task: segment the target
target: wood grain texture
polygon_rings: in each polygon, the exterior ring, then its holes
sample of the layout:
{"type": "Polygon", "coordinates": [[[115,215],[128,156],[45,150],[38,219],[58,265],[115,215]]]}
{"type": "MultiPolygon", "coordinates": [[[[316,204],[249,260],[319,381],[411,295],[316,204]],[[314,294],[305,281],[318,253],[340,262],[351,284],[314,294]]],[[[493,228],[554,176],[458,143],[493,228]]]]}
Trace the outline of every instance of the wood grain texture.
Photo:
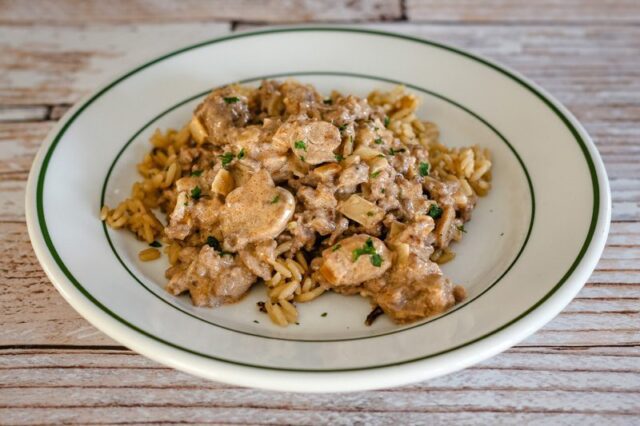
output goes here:
{"type": "Polygon", "coordinates": [[[464,424],[513,423],[515,419],[535,424],[546,422],[604,421],[608,424],[629,424],[638,419],[640,382],[640,355],[635,348],[617,347],[613,348],[544,348],[516,348],[466,370],[423,383],[397,389],[336,395],[308,395],[297,393],[273,393],[223,385],[195,378],[160,365],[127,351],[113,350],[8,350],[0,353],[0,414],[6,414],[16,424],[33,424],[47,415],[51,421],[66,422],[98,418],[101,423],[118,422],[143,418],[156,422],[204,423],[224,420],[229,423],[282,424],[386,424],[402,415],[402,423],[422,423],[427,419],[437,425],[453,421],[464,424]]]}
{"type": "Polygon", "coordinates": [[[220,21],[279,23],[337,21],[368,21],[401,19],[401,0],[215,0],[205,1],[193,0],[171,1],[115,0],[106,1],[96,0],[75,1],[71,0],[37,0],[33,1],[9,0],[0,0],[0,23],[14,24],[78,24],[104,22],[112,23],[133,22],[172,22],[189,21],[193,22],[220,21]]]}
{"type": "Polygon", "coordinates": [[[410,21],[449,21],[454,23],[483,22],[517,23],[528,22],[552,22],[560,24],[575,23],[587,24],[597,22],[638,23],[640,19],[640,3],[635,0],[567,0],[560,1],[552,0],[513,1],[507,0],[487,0],[480,2],[472,0],[450,0],[445,2],[437,0],[406,0],[406,15],[410,21]]]}
{"type": "Polygon", "coordinates": [[[14,1],[0,0],[0,259],[0,424],[249,424],[598,424],[625,425],[640,424],[640,178],[640,2],[629,0],[538,0],[529,2],[452,0],[360,1],[221,1],[116,0],[112,2],[59,0],[14,1]],[[250,22],[376,22],[362,26],[402,32],[460,46],[508,65],[536,81],[567,105],[593,136],[608,169],[613,196],[613,221],[606,249],[593,275],[574,301],[548,325],[516,347],[474,367],[440,378],[396,389],[338,395],[309,395],[252,390],[201,380],[157,364],[127,350],[88,324],[56,292],[34,257],[24,222],[24,190],[31,162],[43,138],[71,105],[106,79],[160,53],[235,30],[255,28],[250,22]]]}

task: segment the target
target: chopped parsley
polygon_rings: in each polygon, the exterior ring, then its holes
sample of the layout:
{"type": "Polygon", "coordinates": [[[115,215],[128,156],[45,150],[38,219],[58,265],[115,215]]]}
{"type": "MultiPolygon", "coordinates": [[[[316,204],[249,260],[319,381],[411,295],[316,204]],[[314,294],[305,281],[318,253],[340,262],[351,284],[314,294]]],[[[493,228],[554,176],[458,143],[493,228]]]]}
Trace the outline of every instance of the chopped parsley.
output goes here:
{"type": "Polygon", "coordinates": [[[371,179],[372,178],[375,178],[379,176],[381,172],[382,171],[378,170],[370,174],[371,179]]]}
{"type": "Polygon", "coordinates": [[[149,246],[157,248],[162,246],[162,244],[161,243],[157,241],[153,241],[153,242],[149,244],[149,246]]]}
{"type": "Polygon", "coordinates": [[[280,198],[280,195],[279,194],[275,196],[270,202],[272,204],[274,204],[278,202],[280,198]]]}
{"type": "Polygon", "coordinates": [[[440,218],[443,212],[443,209],[441,208],[436,204],[432,204],[429,209],[427,213],[430,216],[434,219],[436,219],[440,218]]]}
{"type": "Polygon", "coordinates": [[[370,217],[374,216],[374,212],[370,211],[369,211],[365,214],[368,214],[366,215],[370,217]]]}
{"type": "Polygon", "coordinates": [[[425,162],[421,162],[419,165],[419,174],[424,177],[429,175],[430,165],[430,164],[425,162]]]}
{"type": "Polygon", "coordinates": [[[456,227],[458,228],[457,229],[463,233],[464,233],[468,232],[464,229],[464,225],[460,225],[456,227]]]}
{"type": "Polygon", "coordinates": [[[198,200],[201,196],[201,189],[199,186],[195,186],[191,191],[191,198],[195,200],[198,200]]]}
{"type": "Polygon", "coordinates": [[[338,154],[336,154],[335,157],[336,161],[339,162],[343,160],[345,158],[342,155],[338,154]]]}
{"type": "Polygon", "coordinates": [[[379,191],[383,194],[385,193],[385,189],[383,188],[379,191]]]}
{"type": "Polygon", "coordinates": [[[331,105],[333,104],[333,100],[331,98],[327,98],[323,100],[323,103],[326,105],[331,105]]]}
{"type": "Polygon", "coordinates": [[[341,248],[341,244],[337,244],[332,248],[332,252],[334,252],[340,249],[341,248]]]}
{"type": "Polygon", "coordinates": [[[222,166],[225,167],[230,163],[232,162],[235,156],[233,153],[229,152],[225,152],[225,153],[219,156],[221,158],[222,166]]]}
{"type": "Polygon", "coordinates": [[[259,324],[259,321],[257,320],[253,320],[254,323],[259,324]]]}
{"type": "Polygon", "coordinates": [[[343,124],[345,125],[342,125],[338,127],[340,132],[344,131],[345,129],[346,131],[347,125],[348,124],[343,124]]]}
{"type": "Polygon", "coordinates": [[[402,148],[395,150],[392,148],[390,148],[389,151],[389,155],[395,155],[395,154],[404,152],[407,150],[404,148],[402,148]]]}
{"type": "Polygon", "coordinates": [[[325,312],[321,314],[321,317],[326,317],[328,315],[327,312],[325,312]]]}
{"type": "Polygon", "coordinates": [[[387,128],[390,122],[390,120],[388,116],[385,116],[384,119],[384,124],[385,128],[387,128]]]}
{"type": "Polygon", "coordinates": [[[212,236],[208,236],[206,242],[206,244],[213,248],[216,251],[220,253],[220,256],[228,255],[232,256],[232,253],[228,252],[225,252],[222,248],[220,243],[216,238],[212,236]]]}
{"type": "Polygon", "coordinates": [[[307,149],[307,147],[304,141],[302,140],[297,140],[299,141],[295,141],[294,144],[295,149],[300,149],[306,151],[307,149]]]}
{"type": "Polygon", "coordinates": [[[190,176],[197,177],[201,176],[203,172],[203,170],[195,170],[191,172],[190,176]]]}
{"type": "Polygon", "coordinates": [[[382,144],[383,142],[382,138],[379,137],[375,139],[374,142],[376,144],[382,144]]]}
{"type": "Polygon", "coordinates": [[[372,239],[368,238],[363,246],[352,251],[352,259],[355,263],[361,255],[371,255],[370,259],[372,264],[377,267],[380,267],[382,263],[382,258],[375,250],[372,239]]]}
{"type": "Polygon", "coordinates": [[[237,97],[224,97],[224,102],[227,104],[235,103],[239,101],[240,99],[237,97]]]}
{"type": "Polygon", "coordinates": [[[302,162],[305,162],[305,157],[303,156],[301,156],[299,157],[302,162]]]}
{"type": "Polygon", "coordinates": [[[240,159],[242,159],[245,155],[245,151],[243,147],[237,155],[237,158],[240,159]]]}

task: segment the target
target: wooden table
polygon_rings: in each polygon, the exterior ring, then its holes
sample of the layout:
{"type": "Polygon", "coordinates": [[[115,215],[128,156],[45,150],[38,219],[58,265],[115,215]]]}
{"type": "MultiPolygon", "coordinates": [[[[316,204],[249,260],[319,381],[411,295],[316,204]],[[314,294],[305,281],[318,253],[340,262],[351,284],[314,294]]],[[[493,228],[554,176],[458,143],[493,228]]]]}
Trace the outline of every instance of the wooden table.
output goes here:
{"type": "Polygon", "coordinates": [[[175,423],[412,424],[494,424],[499,423],[640,424],[640,87],[640,0],[556,0],[475,2],[470,0],[320,1],[123,1],[0,1],[0,424],[78,423],[83,424],[175,423]],[[575,300],[552,322],[515,348],[462,372],[403,388],[339,395],[286,394],[240,388],[201,380],[160,365],[131,352],[90,326],[58,295],[39,265],[29,242],[24,218],[24,190],[31,162],[43,138],[69,106],[108,77],[157,54],[192,42],[259,25],[302,21],[342,22],[416,35],[460,46],[504,63],[527,75],[554,94],[580,119],[595,140],[607,166],[613,195],[613,222],[606,250],[594,274],[575,300]]]}

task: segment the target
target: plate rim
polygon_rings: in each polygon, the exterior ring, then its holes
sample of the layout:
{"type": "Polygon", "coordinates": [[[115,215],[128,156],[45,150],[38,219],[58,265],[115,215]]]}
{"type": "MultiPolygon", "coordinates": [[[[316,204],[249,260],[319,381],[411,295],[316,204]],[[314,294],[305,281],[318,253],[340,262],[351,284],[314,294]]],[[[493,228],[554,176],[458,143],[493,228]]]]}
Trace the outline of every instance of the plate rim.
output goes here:
{"type": "MultiPolygon", "coordinates": [[[[604,248],[610,222],[611,206],[609,185],[605,168],[594,143],[577,119],[559,102],[539,86],[517,72],[483,57],[449,45],[417,37],[385,31],[359,28],[323,26],[305,26],[301,27],[281,27],[236,33],[192,44],[156,57],[124,73],[87,95],[65,114],[44,140],[34,160],[29,176],[26,193],[26,212],[28,231],[37,257],[43,268],[60,293],[73,307],[95,326],[104,332],[150,358],[195,374],[231,383],[247,384],[247,380],[236,379],[209,371],[189,367],[186,362],[171,359],[166,355],[157,354],[149,349],[150,342],[142,342],[153,337],[112,313],[91,296],[82,286],[78,287],[69,278],[70,273],[56,254],[49,251],[50,238],[43,229],[37,229],[38,222],[44,221],[44,213],[40,210],[34,211],[33,205],[41,201],[44,171],[58,137],[92,101],[126,78],[149,66],[180,53],[203,46],[237,38],[284,32],[311,31],[323,31],[348,32],[397,38],[429,45],[455,53],[481,63],[508,77],[535,95],[561,119],[578,143],[587,163],[594,193],[592,218],[587,236],[576,259],[560,281],[536,304],[499,328],[470,341],[438,353],[401,362],[369,367],[327,370],[287,369],[259,366],[215,358],[173,345],[160,339],[152,344],[172,353],[176,350],[186,356],[207,357],[207,362],[222,365],[231,364],[241,370],[276,370],[279,376],[284,373],[300,375],[354,372],[362,373],[374,369],[389,369],[410,364],[416,364],[447,353],[469,349],[489,339],[493,340],[509,330],[510,338],[498,339],[495,345],[476,350],[474,359],[459,363],[435,374],[422,374],[422,378],[445,374],[487,358],[525,338],[552,318],[573,299],[593,270],[604,248]],[[569,292],[561,298],[553,296],[562,288],[569,292]],[[66,288],[70,283],[74,290],[66,288]],[[96,306],[103,311],[97,313],[96,306]]],[[[291,386],[270,385],[266,377],[261,383],[263,387],[275,389],[291,389],[291,386]]],[[[374,387],[407,382],[389,379],[374,387]]],[[[332,387],[325,384],[317,390],[325,390],[332,387]]],[[[373,387],[369,384],[355,388],[366,389],[373,387]]]]}

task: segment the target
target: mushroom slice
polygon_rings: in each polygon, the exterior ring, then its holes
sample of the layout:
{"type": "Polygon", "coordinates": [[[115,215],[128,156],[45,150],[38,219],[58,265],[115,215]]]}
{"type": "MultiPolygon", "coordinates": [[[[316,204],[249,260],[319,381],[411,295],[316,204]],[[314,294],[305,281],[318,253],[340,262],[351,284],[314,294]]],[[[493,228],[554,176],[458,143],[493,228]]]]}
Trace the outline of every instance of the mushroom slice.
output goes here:
{"type": "Polygon", "coordinates": [[[257,172],[243,185],[230,192],[227,196],[221,214],[221,231],[223,235],[225,250],[236,251],[250,243],[277,237],[285,228],[295,209],[295,200],[292,194],[284,188],[276,187],[268,172],[264,169],[257,172]]]}
{"type": "Polygon", "coordinates": [[[278,130],[273,138],[273,143],[279,146],[286,143],[292,150],[296,156],[306,163],[313,165],[329,162],[335,162],[335,155],[333,151],[341,144],[341,138],[339,129],[330,123],[321,121],[300,123],[298,122],[292,122],[284,123],[278,130]]]}
{"type": "Polygon", "coordinates": [[[357,285],[365,281],[380,277],[391,267],[391,253],[382,241],[374,237],[364,234],[359,234],[343,239],[333,246],[323,251],[319,272],[327,283],[333,286],[342,286],[357,285]]]}
{"type": "Polygon", "coordinates": [[[234,188],[234,179],[231,173],[222,167],[217,173],[211,185],[211,191],[225,196],[234,188]]]}
{"type": "Polygon", "coordinates": [[[355,194],[350,196],[347,200],[341,203],[338,208],[338,211],[350,219],[355,221],[368,228],[372,227],[383,219],[385,212],[375,204],[358,195],[355,194]]]}

